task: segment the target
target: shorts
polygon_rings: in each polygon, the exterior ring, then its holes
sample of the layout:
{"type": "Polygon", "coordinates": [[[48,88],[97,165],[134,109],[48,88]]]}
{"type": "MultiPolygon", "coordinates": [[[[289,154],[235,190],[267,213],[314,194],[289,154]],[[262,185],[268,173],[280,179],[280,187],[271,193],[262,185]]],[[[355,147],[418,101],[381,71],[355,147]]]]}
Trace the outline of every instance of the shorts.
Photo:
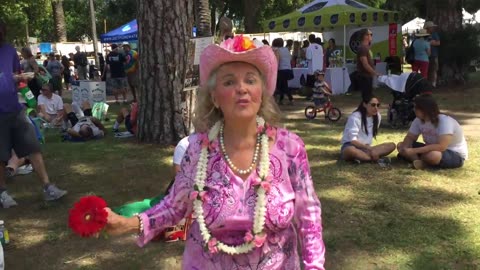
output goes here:
{"type": "Polygon", "coordinates": [[[130,114],[125,117],[125,126],[127,130],[128,131],[133,134],[134,134],[133,130],[133,126],[131,121],[131,117],[130,114]]]}
{"type": "Polygon", "coordinates": [[[109,77],[108,82],[110,86],[113,90],[123,90],[127,88],[127,81],[125,77],[121,77],[123,78],[110,78],[109,77]]]}
{"type": "Polygon", "coordinates": [[[138,76],[136,72],[131,73],[127,74],[127,77],[128,85],[133,88],[136,88],[138,84],[138,76]]]}
{"type": "Polygon", "coordinates": [[[316,107],[320,107],[324,105],[327,101],[327,99],[325,98],[313,98],[313,101],[316,107]]]}
{"type": "MultiPolygon", "coordinates": [[[[435,166],[434,167],[442,169],[459,168],[463,166],[464,162],[464,158],[458,153],[454,151],[448,149],[442,152],[442,156],[439,164],[435,166]]],[[[412,144],[412,148],[419,148],[425,146],[425,144],[423,143],[415,142],[412,144]]]]}
{"type": "Polygon", "coordinates": [[[0,161],[7,162],[11,156],[11,150],[13,149],[19,158],[25,157],[31,154],[41,152],[40,144],[37,138],[34,127],[25,115],[24,111],[8,113],[4,113],[0,114],[0,136],[0,161]]]}
{"type": "Polygon", "coordinates": [[[57,75],[59,76],[52,76],[52,79],[50,81],[52,84],[53,91],[58,91],[62,90],[62,79],[61,75],[57,75]]]}
{"type": "Polygon", "coordinates": [[[345,159],[343,153],[346,148],[352,146],[359,150],[363,151],[363,152],[367,153],[367,151],[368,150],[364,149],[354,146],[351,142],[348,142],[344,143],[341,147],[340,152],[342,160],[343,159],[345,159]]]}

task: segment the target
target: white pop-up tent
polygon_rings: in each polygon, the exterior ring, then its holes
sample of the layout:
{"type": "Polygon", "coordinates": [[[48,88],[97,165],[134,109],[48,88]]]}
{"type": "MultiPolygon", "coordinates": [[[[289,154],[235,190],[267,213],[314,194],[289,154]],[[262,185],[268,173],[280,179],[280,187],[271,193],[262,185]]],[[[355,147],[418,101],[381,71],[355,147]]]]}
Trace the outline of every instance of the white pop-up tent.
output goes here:
{"type": "Polygon", "coordinates": [[[423,28],[425,21],[424,19],[418,17],[410,21],[403,25],[402,26],[402,33],[410,33],[408,34],[416,33],[418,30],[423,29],[423,28]]]}

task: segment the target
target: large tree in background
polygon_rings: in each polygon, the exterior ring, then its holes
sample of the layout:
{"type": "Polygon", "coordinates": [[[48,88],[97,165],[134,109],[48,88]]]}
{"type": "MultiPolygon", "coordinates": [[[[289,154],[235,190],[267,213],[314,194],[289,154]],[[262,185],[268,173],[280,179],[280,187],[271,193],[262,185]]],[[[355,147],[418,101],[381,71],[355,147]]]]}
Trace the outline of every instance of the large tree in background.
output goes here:
{"type": "Polygon", "coordinates": [[[193,1],[189,0],[137,0],[138,11],[140,68],[139,67],[140,93],[138,127],[138,137],[140,141],[165,145],[175,144],[180,138],[185,136],[188,131],[183,118],[182,109],[182,95],[188,60],[188,47],[193,25],[193,1]]]}
{"type": "Polygon", "coordinates": [[[67,40],[67,31],[66,27],[65,16],[63,6],[63,0],[51,0],[52,2],[51,4],[52,8],[55,27],[56,41],[59,42],[66,42],[67,40]]]}

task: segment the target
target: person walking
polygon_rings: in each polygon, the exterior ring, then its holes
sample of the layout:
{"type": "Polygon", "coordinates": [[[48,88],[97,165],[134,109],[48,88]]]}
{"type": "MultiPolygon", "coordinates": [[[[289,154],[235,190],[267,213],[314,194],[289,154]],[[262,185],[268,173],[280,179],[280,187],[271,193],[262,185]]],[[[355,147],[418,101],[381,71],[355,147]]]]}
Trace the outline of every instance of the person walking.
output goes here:
{"type": "Polygon", "coordinates": [[[64,69],[63,70],[63,78],[65,86],[65,90],[70,90],[70,82],[71,78],[70,67],[70,62],[67,56],[63,55],[61,59],[61,63],[64,69]]]}
{"type": "Polygon", "coordinates": [[[105,70],[110,70],[110,77],[107,81],[107,84],[111,85],[113,93],[115,97],[116,103],[119,103],[119,95],[121,94],[123,98],[123,102],[126,103],[128,98],[126,97],[127,91],[127,83],[124,66],[125,58],[123,54],[118,51],[118,44],[111,44],[112,51],[107,55],[105,70]]]}
{"type": "Polygon", "coordinates": [[[411,46],[413,46],[414,50],[414,62],[412,65],[412,71],[420,73],[424,78],[428,79],[429,61],[429,57],[431,54],[431,46],[430,42],[428,42],[426,38],[431,35],[424,29],[422,29],[417,33],[415,34],[416,38],[413,42],[411,46]]]}
{"type": "Polygon", "coordinates": [[[322,45],[321,45],[316,42],[316,37],[314,34],[310,34],[308,40],[309,38],[309,45],[306,51],[306,55],[305,55],[307,62],[308,66],[307,79],[307,86],[313,89],[316,79],[314,73],[317,70],[324,70],[323,63],[323,58],[324,58],[322,45]]]}
{"type": "Polygon", "coordinates": [[[373,78],[380,76],[375,70],[374,63],[372,58],[372,54],[370,50],[372,39],[373,41],[373,33],[367,28],[360,30],[361,44],[358,49],[357,54],[357,74],[355,80],[355,88],[361,91],[362,100],[368,100],[373,94],[373,78]]]}
{"type": "Polygon", "coordinates": [[[88,68],[87,70],[88,60],[86,54],[86,53],[80,51],[80,48],[81,47],[77,46],[75,47],[76,53],[73,58],[74,58],[74,62],[78,77],[79,80],[87,80],[88,68]]]}
{"type": "Polygon", "coordinates": [[[437,25],[431,21],[425,22],[424,27],[430,35],[429,41],[431,46],[431,54],[429,55],[428,78],[431,83],[432,83],[433,87],[437,87],[437,86],[439,63],[438,56],[439,58],[439,48],[441,44],[440,40],[440,36],[436,30],[437,25]]]}
{"type": "Polygon", "coordinates": [[[285,94],[289,100],[289,105],[293,105],[293,97],[289,90],[288,84],[288,80],[293,78],[293,72],[291,68],[291,56],[288,48],[283,46],[284,42],[282,38],[276,38],[272,43],[272,48],[278,60],[278,69],[276,89],[276,95],[279,95],[278,103],[283,106],[283,101],[285,94]]]}
{"type": "Polygon", "coordinates": [[[52,85],[52,90],[53,92],[57,92],[59,96],[62,96],[62,75],[64,72],[64,67],[56,58],[54,53],[50,53],[49,57],[49,61],[46,68],[51,75],[52,77],[51,81],[52,85]]]}
{"type": "Polygon", "coordinates": [[[46,170],[39,143],[36,136],[33,125],[27,120],[22,106],[18,101],[16,82],[27,79],[27,75],[17,75],[20,71],[20,62],[15,48],[5,42],[7,28],[5,23],[0,20],[0,60],[0,96],[0,135],[0,206],[4,208],[9,208],[17,205],[17,203],[7,191],[6,182],[6,165],[11,156],[13,149],[19,158],[28,157],[36,173],[43,184],[43,188],[44,200],[49,201],[56,200],[66,195],[67,191],[59,189],[55,185],[51,184],[46,170]]]}
{"type": "Polygon", "coordinates": [[[124,66],[127,77],[127,81],[133,96],[133,102],[137,102],[137,98],[138,76],[138,71],[137,73],[138,65],[138,55],[137,51],[131,49],[131,46],[128,44],[124,44],[123,47],[125,55],[125,61],[124,66]]]}

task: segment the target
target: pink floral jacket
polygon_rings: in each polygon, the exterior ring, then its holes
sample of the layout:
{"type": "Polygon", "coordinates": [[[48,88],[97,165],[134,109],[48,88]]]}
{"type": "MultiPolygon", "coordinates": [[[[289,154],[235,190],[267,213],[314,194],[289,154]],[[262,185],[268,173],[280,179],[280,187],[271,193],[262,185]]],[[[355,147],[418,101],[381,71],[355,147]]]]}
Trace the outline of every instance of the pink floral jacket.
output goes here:
{"type": "MultiPolygon", "coordinates": [[[[183,269],[300,269],[300,260],[297,250],[297,237],[301,245],[304,270],[315,269],[324,269],[325,249],[322,237],[321,206],[314,189],[304,143],[297,135],[286,130],[278,128],[274,146],[270,150],[270,172],[273,177],[271,189],[267,194],[267,212],[266,225],[267,239],[262,247],[241,255],[229,255],[222,252],[210,254],[201,236],[198,224],[194,221],[189,231],[183,258],[183,269]]],[[[225,161],[218,147],[209,154],[206,186],[208,187],[207,198],[204,204],[204,213],[207,227],[215,238],[229,245],[237,245],[242,243],[246,232],[252,229],[256,194],[251,180],[259,175],[254,171],[245,181],[234,174],[225,161]]],[[[168,226],[174,225],[186,216],[192,214],[192,202],[188,197],[193,190],[196,168],[201,148],[201,139],[197,133],[189,137],[190,144],[181,164],[181,170],[177,175],[170,193],[159,204],[140,215],[144,224],[144,234],[139,237],[138,244],[142,247],[158,233],[168,226]]]]}

